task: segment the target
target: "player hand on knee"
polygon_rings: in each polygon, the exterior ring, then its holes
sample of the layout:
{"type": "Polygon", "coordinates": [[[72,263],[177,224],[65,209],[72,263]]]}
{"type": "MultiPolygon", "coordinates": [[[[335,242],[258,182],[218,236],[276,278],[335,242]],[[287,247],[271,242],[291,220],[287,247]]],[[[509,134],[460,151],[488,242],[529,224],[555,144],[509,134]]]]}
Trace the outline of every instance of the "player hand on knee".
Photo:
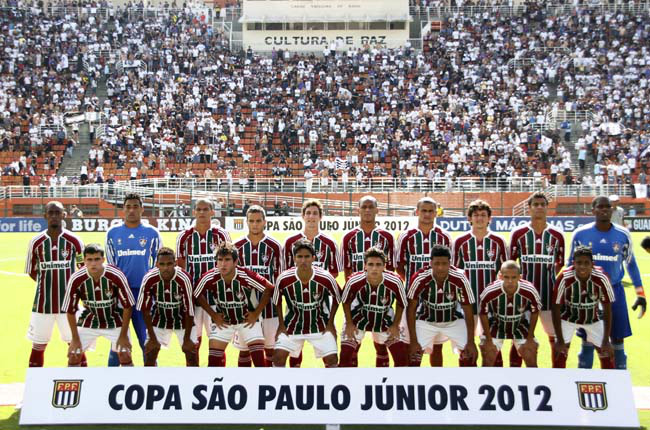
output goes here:
{"type": "Polygon", "coordinates": [[[465,347],[462,351],[461,354],[461,358],[464,358],[471,361],[477,360],[476,359],[478,355],[478,351],[474,342],[472,341],[468,341],[465,347]]]}
{"type": "Polygon", "coordinates": [[[388,340],[392,341],[396,341],[400,339],[400,329],[399,322],[396,321],[396,322],[389,326],[387,331],[388,333],[388,340]]]}
{"type": "Polygon", "coordinates": [[[116,345],[118,356],[120,363],[127,363],[131,362],[131,344],[127,336],[120,336],[117,341],[116,345]]]}
{"type": "Polygon", "coordinates": [[[161,346],[157,339],[152,337],[145,344],[144,352],[146,356],[152,353],[159,352],[161,348],[161,346]]]}
{"type": "Polygon", "coordinates": [[[245,319],[244,327],[248,328],[252,328],[258,321],[260,315],[254,312],[249,312],[244,315],[245,319]]]}
{"type": "MultiPolygon", "coordinates": [[[[283,334],[287,335],[287,331],[284,325],[280,325],[277,330],[276,332],[275,339],[277,341],[280,335],[283,334]]],[[[276,351],[277,353],[277,348],[276,351]]]]}
{"type": "Polygon", "coordinates": [[[538,347],[537,343],[533,340],[528,338],[524,344],[520,346],[518,351],[522,358],[526,357],[525,356],[529,357],[536,356],[538,347]]]}
{"type": "Polygon", "coordinates": [[[481,352],[483,359],[483,364],[486,365],[486,364],[490,366],[494,364],[495,360],[498,353],[498,350],[494,344],[491,340],[487,340],[480,346],[481,352]]]}
{"type": "Polygon", "coordinates": [[[414,356],[418,355],[422,353],[422,349],[420,344],[415,340],[410,341],[408,350],[409,356],[414,356]]]}
{"type": "Polygon", "coordinates": [[[196,345],[191,339],[187,338],[186,337],[183,341],[182,346],[182,351],[186,354],[190,354],[195,352],[196,350],[196,345]]]}
{"type": "Polygon", "coordinates": [[[83,351],[82,351],[80,342],[74,340],[73,339],[69,345],[68,352],[68,363],[71,365],[75,365],[80,363],[81,361],[83,351]]]}
{"type": "Polygon", "coordinates": [[[212,321],[214,325],[216,325],[218,329],[223,329],[227,327],[227,324],[222,314],[218,313],[213,316],[211,316],[212,321]]]}
{"type": "Polygon", "coordinates": [[[613,359],[614,357],[614,350],[609,340],[610,339],[605,338],[602,343],[599,350],[599,356],[603,357],[607,357],[613,359]]]}
{"type": "Polygon", "coordinates": [[[563,356],[567,356],[568,354],[569,346],[570,345],[563,342],[558,342],[560,341],[556,340],[553,352],[556,357],[563,356]]]}
{"type": "Polygon", "coordinates": [[[345,330],[344,334],[346,338],[351,340],[356,339],[357,328],[355,324],[351,322],[347,323],[346,324],[345,330]]]}

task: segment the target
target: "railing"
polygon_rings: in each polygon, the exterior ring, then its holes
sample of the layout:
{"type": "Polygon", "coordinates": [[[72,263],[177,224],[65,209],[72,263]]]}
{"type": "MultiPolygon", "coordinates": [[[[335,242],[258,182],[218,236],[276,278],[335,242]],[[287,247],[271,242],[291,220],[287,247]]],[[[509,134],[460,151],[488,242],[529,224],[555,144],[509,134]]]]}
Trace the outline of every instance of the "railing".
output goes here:
{"type": "MultiPolygon", "coordinates": [[[[414,177],[410,178],[373,178],[358,182],[352,179],[347,182],[330,180],[325,184],[314,179],[312,183],[298,178],[258,178],[240,183],[238,179],[233,178],[232,182],[223,178],[208,179],[204,178],[159,178],[119,182],[111,189],[116,190],[132,190],[147,196],[157,192],[172,193],[181,190],[191,190],[195,193],[295,193],[306,194],[321,193],[332,193],[413,192],[450,193],[515,192],[526,192],[543,191],[554,198],[565,196],[595,196],[601,194],[617,194],[623,196],[633,196],[633,189],[631,185],[556,185],[546,186],[546,180],[541,178],[522,177],[503,179],[493,178],[466,177],[454,179],[433,179],[414,177]]],[[[57,193],[64,197],[98,197],[109,188],[107,184],[61,188],[57,193]]],[[[11,195],[4,194],[8,197],[25,197],[23,190],[29,191],[29,187],[7,187],[11,191],[11,195]]]]}

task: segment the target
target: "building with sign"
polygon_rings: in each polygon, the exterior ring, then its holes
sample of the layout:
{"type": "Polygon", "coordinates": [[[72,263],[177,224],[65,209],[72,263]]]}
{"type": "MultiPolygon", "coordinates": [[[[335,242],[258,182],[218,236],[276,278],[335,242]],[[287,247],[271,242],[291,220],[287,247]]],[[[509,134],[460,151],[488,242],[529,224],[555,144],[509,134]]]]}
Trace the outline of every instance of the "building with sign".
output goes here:
{"type": "Polygon", "coordinates": [[[243,48],[258,51],[287,50],[304,52],[329,50],[346,50],[353,47],[376,46],[395,48],[404,46],[409,38],[409,0],[243,0],[243,14],[240,20],[242,24],[243,48]]]}

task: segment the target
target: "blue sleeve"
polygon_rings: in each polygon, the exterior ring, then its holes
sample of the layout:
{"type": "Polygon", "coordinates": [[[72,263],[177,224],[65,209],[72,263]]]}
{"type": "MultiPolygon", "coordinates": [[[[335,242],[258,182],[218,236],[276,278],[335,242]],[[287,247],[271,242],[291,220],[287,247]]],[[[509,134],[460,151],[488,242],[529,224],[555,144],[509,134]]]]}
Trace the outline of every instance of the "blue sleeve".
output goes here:
{"type": "Polygon", "coordinates": [[[567,266],[569,266],[573,265],[573,256],[574,250],[576,246],[577,239],[577,235],[575,232],[571,240],[571,246],[567,262],[567,266]]]}
{"type": "Polygon", "coordinates": [[[162,246],[162,239],[158,230],[152,227],[151,247],[150,251],[151,259],[151,267],[155,266],[157,259],[157,255],[159,250],[162,246]]]}
{"type": "Polygon", "coordinates": [[[114,265],[118,266],[117,265],[115,261],[115,252],[113,240],[110,230],[107,234],[106,246],[106,258],[108,263],[114,265]]]}
{"type": "Polygon", "coordinates": [[[634,287],[642,287],[642,281],[639,268],[637,264],[635,256],[633,250],[633,245],[630,237],[628,233],[628,250],[629,254],[626,260],[627,268],[627,272],[633,283],[634,287]]]}

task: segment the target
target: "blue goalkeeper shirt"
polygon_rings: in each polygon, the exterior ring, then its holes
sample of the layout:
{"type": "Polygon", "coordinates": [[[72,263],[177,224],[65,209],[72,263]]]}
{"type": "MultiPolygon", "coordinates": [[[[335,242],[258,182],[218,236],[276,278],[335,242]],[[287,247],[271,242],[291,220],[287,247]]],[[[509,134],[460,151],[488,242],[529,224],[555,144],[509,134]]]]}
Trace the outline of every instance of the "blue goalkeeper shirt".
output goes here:
{"type": "Polygon", "coordinates": [[[125,224],[109,228],[107,233],[106,250],[107,261],[122,270],[126,276],[131,289],[136,290],[141,287],[142,280],[147,272],[154,267],[157,257],[158,250],[162,247],[162,240],[159,231],[153,226],[141,224],[135,228],[128,228],[125,224]]]}
{"type": "Polygon", "coordinates": [[[626,264],[628,273],[635,287],[642,286],[640,272],[633,252],[633,248],[631,236],[628,230],[620,225],[612,224],[609,231],[604,232],[597,229],[594,222],[576,228],[571,244],[571,251],[569,255],[568,265],[573,265],[573,255],[575,248],[579,245],[588,246],[592,248],[594,264],[603,268],[608,275],[613,286],[616,285],[620,286],[625,273],[623,263],[626,264]]]}

